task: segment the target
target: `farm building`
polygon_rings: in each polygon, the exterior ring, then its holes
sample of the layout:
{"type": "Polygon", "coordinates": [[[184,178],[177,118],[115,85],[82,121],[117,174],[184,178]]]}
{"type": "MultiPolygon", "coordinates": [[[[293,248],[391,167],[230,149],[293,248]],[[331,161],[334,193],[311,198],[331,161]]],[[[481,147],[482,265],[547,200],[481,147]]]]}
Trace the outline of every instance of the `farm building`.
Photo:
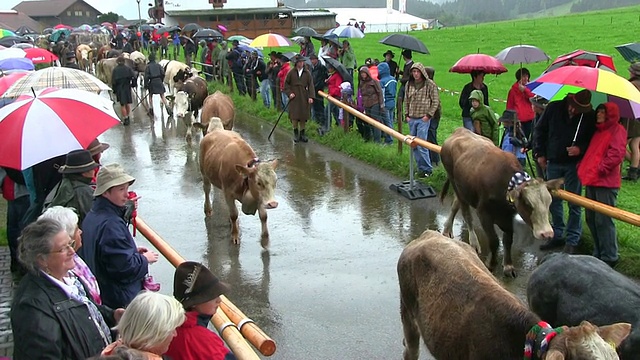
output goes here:
{"type": "Polygon", "coordinates": [[[13,10],[25,14],[46,27],[52,27],[59,24],[64,24],[75,27],[85,24],[92,24],[96,23],[98,15],[103,14],[83,0],[42,0],[40,1],[23,1],[14,7],[13,10]]]}
{"type": "Polygon", "coordinates": [[[214,28],[218,25],[224,25],[228,30],[228,34],[234,35],[239,34],[252,38],[268,32],[278,33],[287,36],[292,35],[292,31],[299,26],[312,26],[318,31],[325,31],[335,26],[335,14],[327,10],[307,9],[296,9],[285,6],[276,0],[232,0],[225,2],[218,0],[210,0],[209,5],[203,1],[182,2],[178,5],[171,2],[164,2],[164,10],[165,16],[164,23],[168,25],[182,25],[193,22],[206,27],[214,28]]]}

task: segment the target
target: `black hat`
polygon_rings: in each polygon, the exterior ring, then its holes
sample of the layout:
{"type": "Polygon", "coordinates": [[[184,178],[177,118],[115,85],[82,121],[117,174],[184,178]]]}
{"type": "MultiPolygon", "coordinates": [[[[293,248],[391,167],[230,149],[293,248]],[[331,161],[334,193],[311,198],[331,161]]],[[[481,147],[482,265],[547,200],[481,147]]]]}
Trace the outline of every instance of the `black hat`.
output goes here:
{"type": "Polygon", "coordinates": [[[574,107],[578,113],[584,113],[588,112],[592,110],[591,99],[591,91],[584,89],[575,94],[568,94],[567,96],[568,100],[568,104],[574,107]]]}
{"type": "Polygon", "coordinates": [[[232,43],[232,45],[239,45],[239,41],[237,40],[233,40],[232,43]]]}
{"type": "Polygon", "coordinates": [[[395,54],[391,51],[393,50],[388,49],[390,50],[388,50],[384,53],[383,54],[382,56],[383,58],[387,56],[385,55],[389,55],[387,54],[391,55],[391,58],[394,58],[395,54]]]}
{"type": "MultiPolygon", "coordinates": [[[[111,146],[107,143],[101,143],[96,137],[89,145],[87,149],[93,157],[99,153],[101,153],[108,149],[111,146]]],[[[153,53],[149,54],[152,55],[153,53]]]]}
{"type": "Polygon", "coordinates": [[[412,59],[412,51],[408,49],[404,49],[406,50],[403,50],[401,54],[405,57],[410,59],[411,57],[412,59]]]}
{"type": "Polygon", "coordinates": [[[221,281],[207,268],[201,263],[190,261],[186,261],[178,266],[174,275],[174,286],[173,295],[177,300],[181,302],[184,308],[188,309],[196,305],[204,303],[214,299],[221,295],[228,293],[230,289],[229,285],[221,281]]]}
{"type": "Polygon", "coordinates": [[[304,56],[297,54],[297,55],[293,57],[292,61],[295,63],[300,62],[305,62],[307,60],[304,56]]]}
{"type": "Polygon", "coordinates": [[[515,121],[516,117],[516,111],[507,109],[508,110],[505,110],[500,118],[499,117],[499,122],[510,122],[515,121]]]}
{"type": "Polygon", "coordinates": [[[87,150],[81,149],[79,150],[74,150],[68,153],[66,156],[65,164],[61,166],[58,171],[63,174],[77,174],[86,172],[94,169],[99,166],[92,158],[91,153],[87,150]]]}
{"type": "Polygon", "coordinates": [[[310,59],[318,59],[318,56],[314,53],[310,55],[309,58],[310,59]]]}
{"type": "Polygon", "coordinates": [[[271,51],[269,54],[269,56],[278,56],[278,53],[275,51],[271,51]]]}

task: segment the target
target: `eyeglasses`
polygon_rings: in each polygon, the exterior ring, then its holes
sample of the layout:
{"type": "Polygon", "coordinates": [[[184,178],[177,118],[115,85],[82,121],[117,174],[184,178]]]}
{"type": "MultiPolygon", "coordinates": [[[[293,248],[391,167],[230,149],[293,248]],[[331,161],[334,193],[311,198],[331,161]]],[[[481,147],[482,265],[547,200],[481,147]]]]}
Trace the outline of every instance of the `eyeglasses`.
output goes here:
{"type": "Polygon", "coordinates": [[[58,250],[53,251],[50,253],[57,253],[64,254],[70,252],[70,250],[74,250],[75,248],[76,242],[75,240],[71,240],[69,243],[62,248],[58,250]]]}

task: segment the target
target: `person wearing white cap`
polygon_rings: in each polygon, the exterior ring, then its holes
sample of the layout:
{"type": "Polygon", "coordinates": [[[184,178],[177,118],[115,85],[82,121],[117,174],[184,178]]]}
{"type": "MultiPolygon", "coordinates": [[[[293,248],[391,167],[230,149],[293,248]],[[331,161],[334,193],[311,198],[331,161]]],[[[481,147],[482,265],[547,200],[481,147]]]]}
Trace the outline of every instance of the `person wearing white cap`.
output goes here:
{"type": "Polygon", "coordinates": [[[86,216],[82,224],[84,242],[78,253],[96,276],[102,292],[102,299],[104,304],[112,308],[126,307],[131,301],[143,288],[143,282],[148,272],[148,264],[158,261],[158,254],[143,247],[138,247],[128,229],[127,224],[123,218],[129,193],[129,186],[134,183],[135,178],[127,174],[119,164],[110,164],[102,167],[98,173],[96,188],[94,192],[95,199],[91,210],[86,216]]]}

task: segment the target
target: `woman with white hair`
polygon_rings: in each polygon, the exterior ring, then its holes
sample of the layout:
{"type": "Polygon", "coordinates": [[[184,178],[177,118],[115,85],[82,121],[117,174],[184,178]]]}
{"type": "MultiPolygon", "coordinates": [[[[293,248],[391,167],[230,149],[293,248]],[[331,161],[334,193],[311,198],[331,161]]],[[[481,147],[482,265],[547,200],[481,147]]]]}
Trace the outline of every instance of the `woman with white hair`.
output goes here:
{"type": "MultiPolygon", "coordinates": [[[[69,235],[75,241],[74,252],[75,252],[82,246],[82,231],[79,227],[79,217],[76,213],[74,208],[58,206],[53,206],[45,211],[38,219],[46,218],[58,221],[62,224],[69,235]]],[[[88,290],[92,300],[97,304],[102,304],[100,293],[100,289],[97,280],[92,272],[81,257],[76,253],[74,253],[75,267],[71,272],[81,280],[88,290]]]]}
{"type": "Polygon", "coordinates": [[[85,359],[100,353],[111,341],[110,326],[114,326],[125,309],[113,310],[102,305],[97,305],[89,299],[86,289],[70,271],[74,268],[75,242],[69,235],[61,223],[44,217],[28,225],[23,231],[19,241],[19,259],[29,272],[21,281],[15,293],[11,307],[11,327],[15,341],[13,358],[17,360],[26,359],[85,359]]]}
{"type": "Polygon", "coordinates": [[[144,352],[147,359],[152,360],[163,359],[162,355],[167,351],[171,342],[176,335],[176,330],[185,320],[185,312],[180,302],[172,297],[153,292],[143,291],[136,296],[128,306],[117,327],[120,337],[117,341],[111,344],[103,351],[101,355],[110,355],[124,347],[144,352]]]}

